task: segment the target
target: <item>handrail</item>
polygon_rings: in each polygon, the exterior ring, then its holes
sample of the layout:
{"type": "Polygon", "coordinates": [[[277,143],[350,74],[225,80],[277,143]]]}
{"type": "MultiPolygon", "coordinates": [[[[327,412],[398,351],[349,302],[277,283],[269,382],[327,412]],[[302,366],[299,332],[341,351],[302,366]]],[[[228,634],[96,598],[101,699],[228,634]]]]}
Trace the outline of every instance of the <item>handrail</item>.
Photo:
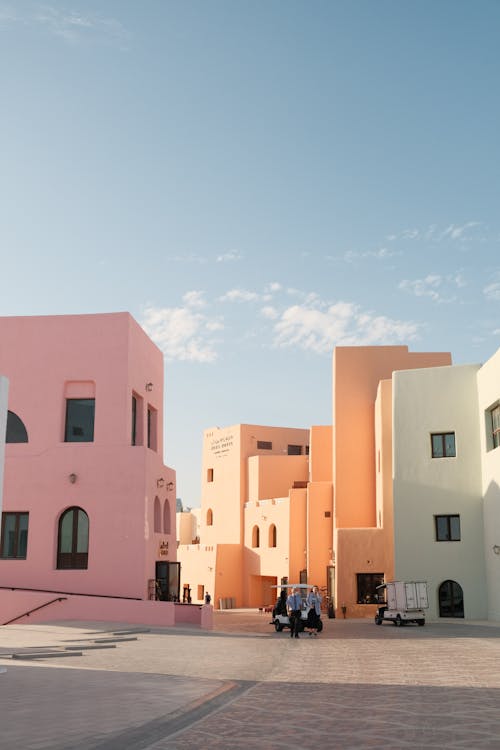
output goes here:
{"type": "Polygon", "coordinates": [[[20,591],[24,591],[44,593],[62,594],[70,596],[80,596],[100,598],[104,598],[109,599],[109,598],[139,601],[143,600],[139,597],[135,597],[101,594],[91,594],[79,592],[74,592],[51,590],[35,588],[31,588],[12,586],[4,586],[0,585],[0,590],[20,591]]]}
{"type": "Polygon", "coordinates": [[[7,625],[12,623],[26,616],[28,616],[32,613],[36,611],[46,607],[53,603],[62,601],[67,600],[67,597],[59,597],[52,600],[30,610],[18,616],[17,616],[6,622],[2,623],[2,625],[7,625]]]}

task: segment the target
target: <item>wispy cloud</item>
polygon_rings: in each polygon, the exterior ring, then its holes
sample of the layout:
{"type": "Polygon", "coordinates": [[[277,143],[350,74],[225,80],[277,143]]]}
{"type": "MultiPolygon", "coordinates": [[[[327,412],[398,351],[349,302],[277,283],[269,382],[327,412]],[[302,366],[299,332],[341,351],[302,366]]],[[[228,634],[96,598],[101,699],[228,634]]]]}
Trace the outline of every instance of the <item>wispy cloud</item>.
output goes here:
{"type": "Polygon", "coordinates": [[[214,362],[217,358],[217,348],[219,341],[211,335],[223,329],[224,325],[222,316],[209,317],[200,312],[202,293],[198,292],[188,292],[183,296],[184,306],[168,308],[150,306],[145,309],[141,318],[141,324],[146,332],[164,353],[167,359],[205,363],[214,362]]]}
{"type": "Polygon", "coordinates": [[[484,296],[489,300],[494,301],[500,301],[500,282],[494,282],[484,287],[483,292],[484,296]]]}
{"type": "Polygon", "coordinates": [[[49,4],[32,2],[21,7],[17,5],[0,5],[0,24],[4,25],[11,24],[40,29],[71,44],[80,43],[86,41],[116,44],[124,49],[131,36],[130,32],[117,19],[104,16],[98,13],[74,10],[68,10],[49,4]]]}
{"type": "Polygon", "coordinates": [[[262,299],[262,295],[258,293],[243,289],[237,288],[230,290],[220,297],[218,301],[225,302],[253,302],[262,299]]]}
{"type": "Polygon", "coordinates": [[[363,311],[358,305],[340,301],[325,308],[300,305],[296,305],[286,308],[274,326],[274,346],[279,347],[296,347],[322,354],[331,352],[334,346],[374,345],[406,342],[414,339],[417,335],[419,327],[415,322],[395,320],[382,315],[376,315],[369,311],[363,311]]]}
{"type": "Polygon", "coordinates": [[[404,279],[398,285],[401,290],[411,293],[418,297],[427,297],[439,303],[455,301],[456,297],[450,289],[455,289],[464,287],[467,283],[460,271],[452,275],[442,276],[438,274],[428,274],[425,278],[412,280],[404,279]]]}
{"type": "Polygon", "coordinates": [[[390,234],[386,238],[387,241],[392,242],[399,240],[431,241],[436,242],[447,241],[454,241],[465,242],[471,239],[477,239],[477,236],[472,237],[470,231],[478,227],[482,226],[482,222],[474,221],[468,221],[461,224],[450,224],[444,229],[440,229],[434,224],[431,225],[424,229],[413,228],[390,234]]]}
{"type": "Polygon", "coordinates": [[[242,260],[243,257],[242,254],[237,251],[232,251],[216,256],[216,262],[219,263],[235,262],[236,261],[242,260]]]}
{"type": "Polygon", "coordinates": [[[373,258],[377,260],[384,260],[395,256],[402,255],[401,251],[394,250],[383,247],[376,250],[364,251],[365,252],[348,251],[344,254],[343,259],[350,264],[359,260],[373,258]]]}

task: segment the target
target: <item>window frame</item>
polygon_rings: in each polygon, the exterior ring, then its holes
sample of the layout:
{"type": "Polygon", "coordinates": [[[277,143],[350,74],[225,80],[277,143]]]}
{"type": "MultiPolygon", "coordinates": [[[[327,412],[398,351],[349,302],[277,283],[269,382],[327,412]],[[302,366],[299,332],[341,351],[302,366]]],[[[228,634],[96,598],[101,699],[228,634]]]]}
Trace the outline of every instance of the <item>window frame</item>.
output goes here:
{"type": "Polygon", "coordinates": [[[80,398],[66,397],[66,405],[64,431],[64,443],[93,443],[95,434],[95,397],[85,398],[80,398]],[[75,440],[75,435],[70,435],[70,428],[78,427],[77,425],[73,425],[69,422],[70,410],[71,405],[76,405],[76,402],[80,402],[81,405],[83,402],[92,403],[91,436],[89,440],[88,438],[90,433],[84,434],[84,439],[77,436],[75,440]]]}
{"type": "Polygon", "coordinates": [[[82,508],[78,506],[71,506],[60,514],[58,522],[57,553],[56,566],[57,570],[84,570],[88,569],[88,556],[90,533],[90,520],[86,511],[82,508]],[[71,552],[61,552],[61,543],[62,539],[61,534],[62,525],[65,518],[71,512],[73,513],[71,543],[71,552]],[[78,552],[78,529],[80,512],[87,517],[86,552],[78,552]]]}
{"type": "Polygon", "coordinates": [[[7,560],[19,559],[23,560],[27,559],[29,523],[29,511],[4,511],[1,515],[0,544],[0,559],[7,560]],[[5,528],[7,524],[7,517],[15,517],[14,530],[14,547],[13,554],[4,554],[7,544],[5,537],[5,528]],[[19,554],[19,548],[22,546],[20,538],[23,529],[20,529],[21,517],[27,517],[26,531],[25,554],[19,554]]]}
{"type": "Polygon", "coordinates": [[[490,421],[490,425],[491,444],[493,449],[500,447],[500,403],[498,403],[492,407],[488,410],[490,421]],[[496,422],[498,426],[495,426],[495,422],[496,422]]]}
{"type": "Polygon", "coordinates": [[[436,432],[430,434],[431,444],[431,458],[456,458],[456,436],[455,431],[449,431],[447,432],[436,432]],[[453,436],[453,453],[448,452],[447,439],[449,436],[453,436]],[[434,440],[440,437],[440,441],[442,453],[436,452],[435,449],[435,444],[434,440]]]}
{"type": "Polygon", "coordinates": [[[257,450],[272,450],[273,446],[272,441],[269,441],[257,440],[257,450]]]}
{"type": "Polygon", "coordinates": [[[376,592],[376,588],[385,582],[385,574],[380,572],[374,573],[370,572],[368,573],[356,573],[356,586],[357,604],[359,605],[378,604],[379,598],[376,592]]]}
{"type": "Polygon", "coordinates": [[[460,514],[434,514],[435,534],[435,542],[461,542],[461,529],[460,514]],[[441,538],[441,534],[439,524],[442,519],[446,519],[447,531],[448,536],[445,538],[441,538]],[[452,526],[451,519],[458,519],[458,537],[452,535],[456,532],[452,532],[452,526]]]}

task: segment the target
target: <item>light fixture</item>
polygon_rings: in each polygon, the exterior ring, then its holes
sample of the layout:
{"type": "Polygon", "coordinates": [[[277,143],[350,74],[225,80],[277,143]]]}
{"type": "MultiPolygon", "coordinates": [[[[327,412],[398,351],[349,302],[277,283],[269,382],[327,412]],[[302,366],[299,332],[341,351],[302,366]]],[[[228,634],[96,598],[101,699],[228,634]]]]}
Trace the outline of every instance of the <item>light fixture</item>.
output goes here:
{"type": "Polygon", "coordinates": [[[174,483],[171,481],[167,483],[166,487],[167,491],[172,491],[174,487],[174,483]]]}
{"type": "Polygon", "coordinates": [[[164,486],[165,482],[163,478],[162,477],[158,479],[157,480],[157,486],[158,488],[162,488],[164,486]]]}
{"type": "Polygon", "coordinates": [[[496,545],[496,543],[492,548],[494,553],[497,555],[500,555],[500,545],[496,545]]]}
{"type": "Polygon", "coordinates": [[[145,386],[145,390],[149,392],[153,390],[153,383],[151,382],[147,382],[145,386]]]}
{"type": "Polygon", "coordinates": [[[70,483],[74,484],[77,481],[77,477],[76,473],[71,473],[68,478],[70,483]]]}

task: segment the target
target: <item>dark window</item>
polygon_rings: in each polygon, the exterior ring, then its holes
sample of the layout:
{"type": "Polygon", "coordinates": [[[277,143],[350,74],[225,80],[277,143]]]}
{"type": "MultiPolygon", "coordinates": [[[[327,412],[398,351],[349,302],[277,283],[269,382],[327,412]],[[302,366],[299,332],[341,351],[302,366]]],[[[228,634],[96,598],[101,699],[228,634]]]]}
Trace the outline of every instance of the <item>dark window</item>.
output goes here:
{"type": "Polygon", "coordinates": [[[65,511],[61,516],[59,520],[57,564],[57,569],[86,569],[88,564],[89,519],[85,511],[77,507],[72,507],[65,511]]]}
{"type": "Polygon", "coordinates": [[[213,524],[213,513],[212,509],[208,509],[206,519],[206,525],[208,526],[212,526],[213,524]]]}
{"type": "Polygon", "coordinates": [[[7,414],[6,443],[28,443],[28,435],[24,424],[20,418],[13,411],[8,411],[7,414]]]}
{"type": "Polygon", "coordinates": [[[257,525],[253,527],[252,534],[252,548],[256,548],[260,547],[260,530],[258,526],[257,525]]]}
{"type": "Polygon", "coordinates": [[[432,458],[452,457],[456,457],[455,440],[455,435],[454,431],[449,433],[437,433],[431,435],[432,453],[432,458]]]}
{"type": "Polygon", "coordinates": [[[157,450],[157,411],[150,406],[148,406],[147,415],[147,447],[153,450],[157,450]]]}
{"type": "Polygon", "coordinates": [[[94,438],[94,427],[95,399],[75,399],[71,398],[66,400],[65,442],[93,442],[94,438]]]}
{"type": "Polygon", "coordinates": [[[436,541],[460,541],[461,537],[460,522],[460,515],[435,515],[436,541]]]}
{"type": "Polygon", "coordinates": [[[373,604],[378,602],[379,596],[377,589],[384,581],[384,573],[376,573],[364,574],[357,574],[357,604],[373,604]]]}
{"type": "Polygon", "coordinates": [[[331,516],[331,512],[329,511],[325,511],[324,513],[324,517],[326,518],[330,518],[331,516]]]}
{"type": "Polygon", "coordinates": [[[268,441],[257,441],[257,449],[262,450],[272,450],[272,442],[268,441]]]}
{"type": "Polygon", "coordinates": [[[490,410],[493,448],[500,446],[500,404],[490,410]]]}
{"type": "Polygon", "coordinates": [[[269,529],[269,547],[274,548],[277,546],[277,530],[275,525],[273,524],[272,523],[269,529]]]}
{"type": "Polygon", "coordinates": [[[298,445],[288,445],[288,455],[302,455],[302,446],[298,445]]]}
{"type": "Polygon", "coordinates": [[[310,451],[309,445],[306,445],[305,448],[305,455],[309,455],[309,449],[310,451]]]}
{"type": "Polygon", "coordinates": [[[17,513],[6,512],[2,514],[0,553],[0,557],[6,559],[10,558],[21,559],[26,559],[27,553],[28,523],[29,514],[27,512],[17,513]]]}
{"type": "Polygon", "coordinates": [[[214,481],[214,472],[213,468],[209,468],[208,470],[207,468],[207,482],[209,482],[209,483],[214,481]]]}
{"type": "Polygon", "coordinates": [[[136,441],[137,439],[137,398],[134,396],[132,396],[132,414],[131,437],[131,445],[134,446],[138,443],[136,441]]]}

